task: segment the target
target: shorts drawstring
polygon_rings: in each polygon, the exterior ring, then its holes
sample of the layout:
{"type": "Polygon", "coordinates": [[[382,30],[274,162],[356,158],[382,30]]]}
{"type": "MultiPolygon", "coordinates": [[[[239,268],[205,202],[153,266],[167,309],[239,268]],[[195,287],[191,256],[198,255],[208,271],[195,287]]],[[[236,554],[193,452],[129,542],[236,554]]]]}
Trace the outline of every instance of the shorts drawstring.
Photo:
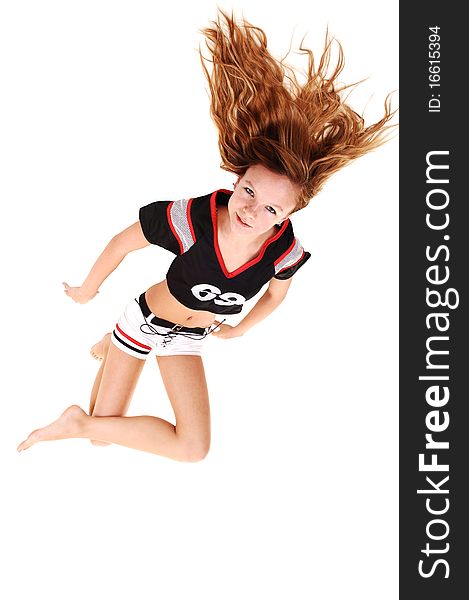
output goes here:
{"type": "Polygon", "coordinates": [[[140,326],[140,331],[145,334],[158,335],[163,337],[163,347],[170,343],[175,337],[182,336],[194,340],[201,340],[211,333],[227,319],[223,319],[220,323],[214,324],[206,328],[204,332],[200,334],[196,333],[189,333],[182,331],[183,327],[182,325],[175,324],[170,330],[164,333],[159,332],[152,324],[148,322],[146,316],[142,313],[145,323],[140,326]]]}

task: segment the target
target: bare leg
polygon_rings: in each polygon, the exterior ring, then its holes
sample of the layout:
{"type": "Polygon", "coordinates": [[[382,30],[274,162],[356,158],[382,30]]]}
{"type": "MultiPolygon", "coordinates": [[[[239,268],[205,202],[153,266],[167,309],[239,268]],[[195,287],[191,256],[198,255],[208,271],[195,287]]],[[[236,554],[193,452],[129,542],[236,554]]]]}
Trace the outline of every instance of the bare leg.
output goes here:
{"type": "MultiPolygon", "coordinates": [[[[111,334],[106,334],[103,338],[94,348],[100,345],[100,350],[103,354],[103,359],[92,389],[90,403],[90,416],[124,416],[128,409],[139,377],[145,361],[127,355],[111,343],[111,334]]],[[[109,442],[96,439],[91,439],[92,444],[96,446],[108,446],[109,442]]]]}
{"type": "Polygon", "coordinates": [[[175,432],[179,439],[184,440],[184,444],[188,447],[188,452],[196,457],[205,457],[210,447],[210,413],[209,398],[202,358],[198,356],[166,356],[157,358],[158,364],[163,381],[176,418],[175,432]]]}
{"type": "Polygon", "coordinates": [[[89,409],[89,414],[92,416],[95,405],[100,385],[111,340],[111,333],[107,333],[101,340],[92,347],[90,352],[94,358],[102,361],[94,382],[91,393],[89,409]]]}
{"type": "MultiPolygon", "coordinates": [[[[204,458],[208,451],[210,440],[210,420],[207,387],[201,358],[196,356],[172,356],[158,359],[160,370],[176,416],[176,426],[164,420],[150,416],[125,417],[117,416],[89,416],[77,406],[70,406],[58,420],[44,428],[33,431],[27,439],[18,446],[19,452],[40,441],[74,438],[84,438],[117,444],[183,461],[195,462],[204,458]]],[[[102,401],[104,407],[113,402],[116,410],[121,410],[127,406],[144,362],[124,353],[111,344],[98,395],[97,404],[102,401]]]]}

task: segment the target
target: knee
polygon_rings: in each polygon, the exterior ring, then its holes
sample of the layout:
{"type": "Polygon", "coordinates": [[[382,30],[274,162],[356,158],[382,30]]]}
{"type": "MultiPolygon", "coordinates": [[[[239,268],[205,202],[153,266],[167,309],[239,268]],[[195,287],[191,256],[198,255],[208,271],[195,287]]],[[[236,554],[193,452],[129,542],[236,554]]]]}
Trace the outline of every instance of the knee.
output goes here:
{"type": "Polygon", "coordinates": [[[196,441],[184,444],[183,454],[182,459],[184,462],[188,462],[193,463],[202,461],[208,454],[210,447],[210,441],[196,441]]]}

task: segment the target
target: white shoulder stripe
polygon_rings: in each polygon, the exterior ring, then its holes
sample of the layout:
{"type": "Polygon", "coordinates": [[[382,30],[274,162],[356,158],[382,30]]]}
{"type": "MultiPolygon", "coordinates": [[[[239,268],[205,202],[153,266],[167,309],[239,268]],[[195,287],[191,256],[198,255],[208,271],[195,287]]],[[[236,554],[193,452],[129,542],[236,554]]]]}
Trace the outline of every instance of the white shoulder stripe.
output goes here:
{"type": "Polygon", "coordinates": [[[194,244],[194,241],[187,215],[187,207],[190,200],[182,199],[173,202],[170,209],[170,216],[172,224],[182,246],[184,253],[194,244]]]}
{"type": "Polygon", "coordinates": [[[297,263],[302,257],[304,253],[303,247],[302,247],[297,238],[295,238],[295,244],[291,250],[280,262],[275,265],[275,272],[276,274],[285,269],[297,263]]]}

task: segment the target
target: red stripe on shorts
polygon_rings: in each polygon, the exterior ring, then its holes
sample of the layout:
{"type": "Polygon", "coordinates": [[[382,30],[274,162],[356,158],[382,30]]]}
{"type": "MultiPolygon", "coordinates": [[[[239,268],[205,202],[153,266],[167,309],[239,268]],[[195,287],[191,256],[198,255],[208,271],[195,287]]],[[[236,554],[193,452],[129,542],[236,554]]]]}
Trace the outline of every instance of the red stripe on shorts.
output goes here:
{"type": "Polygon", "coordinates": [[[152,348],[141,343],[134,339],[128,335],[120,328],[118,324],[116,324],[116,327],[119,332],[129,340],[138,346],[147,350],[151,351],[152,348]]]}

